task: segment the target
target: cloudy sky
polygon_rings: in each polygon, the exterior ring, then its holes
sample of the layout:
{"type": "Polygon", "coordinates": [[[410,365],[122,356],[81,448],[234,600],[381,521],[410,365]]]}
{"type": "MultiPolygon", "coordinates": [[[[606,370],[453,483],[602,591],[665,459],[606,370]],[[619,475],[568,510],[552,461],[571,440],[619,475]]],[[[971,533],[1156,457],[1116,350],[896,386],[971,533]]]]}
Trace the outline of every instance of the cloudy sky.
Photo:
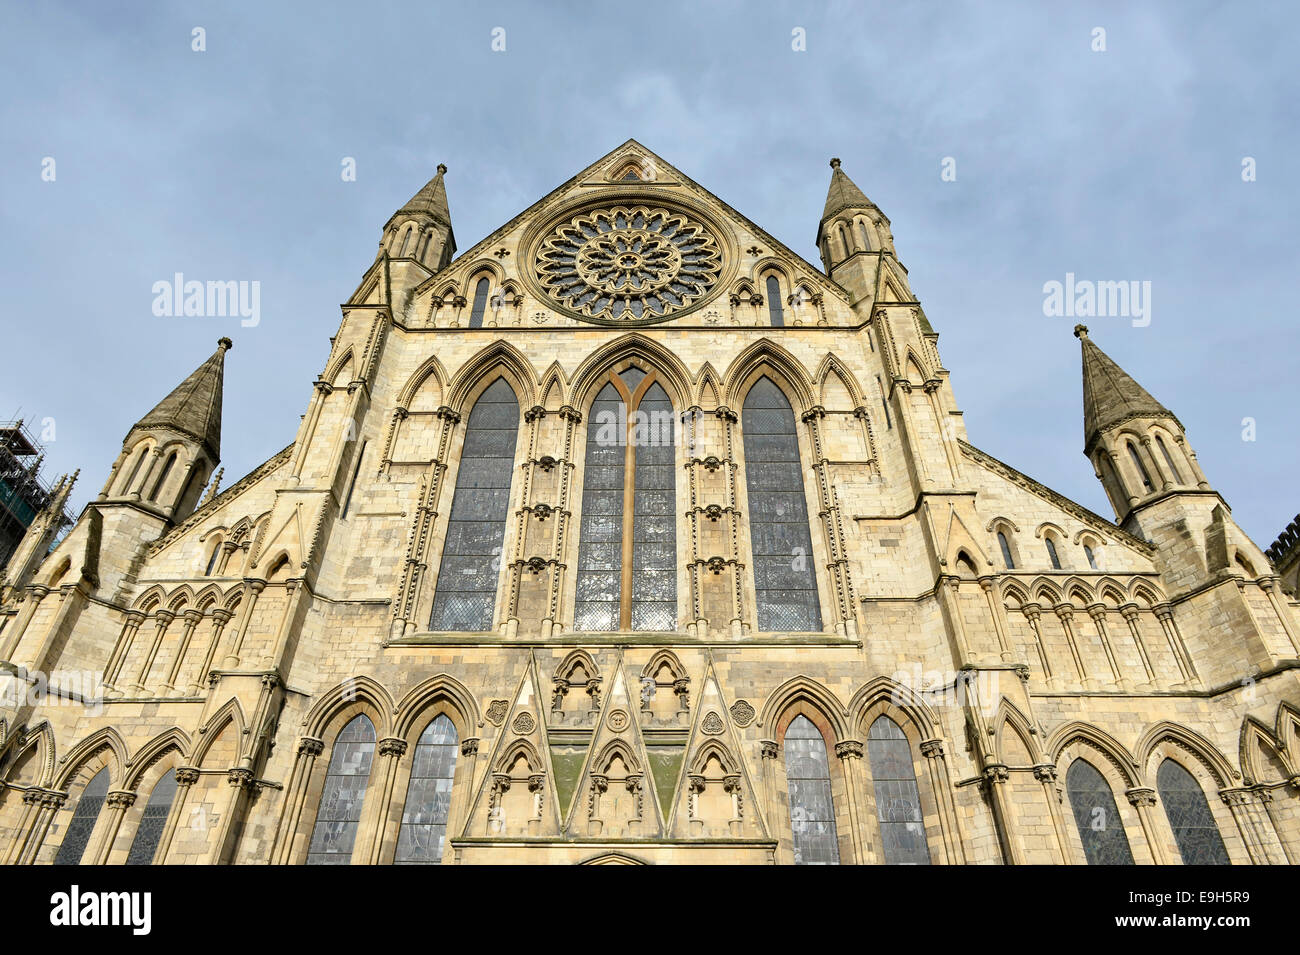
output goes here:
{"type": "Polygon", "coordinates": [[[785,5],[748,0],[735,3],[108,4],[4,3],[0,52],[8,93],[0,104],[0,261],[5,279],[0,418],[52,419],[51,470],[83,469],[74,507],[96,495],[129,427],[229,335],[223,449],[228,484],[291,441],[347,298],[372,260],[382,224],[445,161],[455,231],[463,250],[627,137],[636,138],[810,259],[833,156],[891,219],[898,252],[932,321],[974,444],[1102,514],[1112,514],[1084,456],[1076,318],[1044,316],[1044,282],[1078,279],[1151,282],[1150,325],[1119,317],[1089,319],[1093,339],[1182,419],[1206,473],[1262,547],[1300,510],[1300,419],[1292,293],[1300,231],[1295,12],[1284,3],[1058,4],[855,3],[785,5]],[[152,284],[180,272],[191,278],[260,281],[261,324],[244,329],[237,318],[161,318],[152,314],[152,284]],[[343,158],[356,159],[356,182],[341,180],[343,158]],[[195,27],[206,31],[206,51],[191,50],[195,27]],[[955,181],[941,177],[945,157],[955,160],[955,181]],[[494,29],[504,28],[505,51],[493,51],[494,29]],[[1254,160],[1256,181],[1242,180],[1246,157],[1254,160]]]}

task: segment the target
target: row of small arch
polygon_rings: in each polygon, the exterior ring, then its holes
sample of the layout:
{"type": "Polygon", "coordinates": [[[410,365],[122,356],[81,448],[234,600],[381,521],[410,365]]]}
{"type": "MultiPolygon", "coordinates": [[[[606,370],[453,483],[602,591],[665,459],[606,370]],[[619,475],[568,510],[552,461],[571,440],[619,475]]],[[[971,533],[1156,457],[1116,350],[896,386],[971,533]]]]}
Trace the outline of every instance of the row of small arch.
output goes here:
{"type": "MultiPolygon", "coordinates": [[[[440,399],[455,410],[466,412],[477,387],[494,369],[506,375],[517,392],[521,405],[559,409],[563,405],[583,406],[606,369],[619,361],[638,358],[653,365],[676,407],[738,405],[745,384],[755,369],[766,368],[785,387],[799,413],[827,401],[828,388],[838,379],[855,409],[866,405],[865,393],[854,375],[835,354],[827,352],[812,375],[795,355],[769,339],[761,339],[739,353],[721,376],[708,361],[693,375],[674,352],[640,333],[630,333],[595,349],[569,378],[557,360],[540,377],[528,358],[510,343],[501,340],[488,345],[450,376],[436,355],[430,355],[398,392],[398,406],[409,407],[419,391],[432,381],[440,399]]],[[[322,378],[332,382],[342,381],[350,372],[354,356],[350,346],[329,362],[322,378]]]]}

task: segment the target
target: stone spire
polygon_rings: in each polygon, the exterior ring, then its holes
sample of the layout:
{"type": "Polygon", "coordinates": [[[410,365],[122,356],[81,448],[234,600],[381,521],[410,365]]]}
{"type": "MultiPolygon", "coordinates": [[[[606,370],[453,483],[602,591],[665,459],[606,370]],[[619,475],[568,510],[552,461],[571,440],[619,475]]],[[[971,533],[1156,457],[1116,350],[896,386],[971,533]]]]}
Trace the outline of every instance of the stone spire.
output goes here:
{"type": "Polygon", "coordinates": [[[219,339],[217,351],[201,365],[133,427],[132,431],[160,428],[169,429],[191,437],[202,445],[213,461],[220,460],[220,450],[224,359],[225,353],[234,345],[228,337],[219,339]]]}
{"type": "Polygon", "coordinates": [[[1081,341],[1082,361],[1084,425],[1086,448],[1091,448],[1100,433],[1125,421],[1135,418],[1168,418],[1177,422],[1177,418],[1153,397],[1090,340],[1087,327],[1081,324],[1075,326],[1074,333],[1081,341]]]}
{"type": "Polygon", "coordinates": [[[435,176],[402,207],[392,215],[384,227],[376,260],[386,255],[393,259],[408,259],[422,267],[426,272],[410,275],[399,274],[395,281],[400,286],[414,287],[430,273],[438,271],[449,263],[456,249],[444,180],[447,166],[439,163],[435,176]]]}
{"type": "Polygon", "coordinates": [[[876,207],[842,170],[840,158],[832,158],[829,163],[833,171],[822,218],[822,224],[832,218],[838,213],[847,209],[871,209],[876,207]]]}

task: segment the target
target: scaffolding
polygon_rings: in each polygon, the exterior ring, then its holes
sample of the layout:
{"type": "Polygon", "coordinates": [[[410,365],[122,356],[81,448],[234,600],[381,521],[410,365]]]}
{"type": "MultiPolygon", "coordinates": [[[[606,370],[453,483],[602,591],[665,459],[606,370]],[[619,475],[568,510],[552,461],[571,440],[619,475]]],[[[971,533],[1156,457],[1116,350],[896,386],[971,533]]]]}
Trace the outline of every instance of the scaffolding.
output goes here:
{"type": "MultiPolygon", "coordinates": [[[[36,517],[52,500],[54,488],[41,472],[46,451],[21,419],[0,424],[0,570],[4,567],[36,517]]],[[[65,509],[55,541],[61,539],[66,528],[74,522],[65,509]]]]}

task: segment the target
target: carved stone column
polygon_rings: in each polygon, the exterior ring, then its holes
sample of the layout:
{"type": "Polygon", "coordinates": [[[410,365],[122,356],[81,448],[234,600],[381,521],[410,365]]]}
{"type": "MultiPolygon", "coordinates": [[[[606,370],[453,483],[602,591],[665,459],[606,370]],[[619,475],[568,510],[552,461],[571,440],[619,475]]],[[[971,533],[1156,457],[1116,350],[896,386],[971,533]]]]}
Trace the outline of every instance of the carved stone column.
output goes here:
{"type": "Polygon", "coordinates": [[[230,651],[223,660],[223,669],[233,669],[239,667],[242,648],[257,600],[267,585],[265,580],[253,578],[244,578],[243,593],[239,607],[240,613],[235,635],[230,651]]]}
{"type": "Polygon", "coordinates": [[[937,738],[921,741],[920,750],[926,760],[931,786],[940,814],[945,863],[951,865],[965,864],[967,860],[964,837],[952,792],[946,760],[943,740],[937,738]]]}
{"type": "Polygon", "coordinates": [[[1139,607],[1133,603],[1129,603],[1120,607],[1119,609],[1127,624],[1139,653],[1146,675],[1145,686],[1155,683],[1155,673],[1151,663],[1148,651],[1140,629],[1139,607]]]}
{"type": "Polygon", "coordinates": [[[829,561],[828,567],[836,598],[834,603],[837,619],[834,627],[840,634],[850,639],[856,638],[858,630],[854,596],[841,513],[835,488],[830,473],[830,464],[825,453],[821,423],[825,415],[825,408],[816,406],[803,413],[802,420],[807,425],[809,438],[813,453],[813,469],[816,476],[820,515],[829,561]]]}
{"type": "Polygon", "coordinates": [[[1071,604],[1064,603],[1052,608],[1061,622],[1074,663],[1080,679],[1085,687],[1095,687],[1097,682],[1089,673],[1078,648],[1077,641],[1072,624],[1074,609],[1071,604]]]}
{"type": "Polygon", "coordinates": [[[1154,789],[1142,787],[1128,789],[1125,794],[1131,804],[1135,807],[1146,841],[1156,865],[1168,865],[1169,861],[1161,831],[1157,828],[1153,815],[1153,808],[1158,800],[1154,789]]]}
{"type": "Polygon", "coordinates": [[[234,616],[232,612],[223,608],[215,608],[211,611],[212,623],[208,645],[203,659],[193,678],[186,689],[187,695],[195,696],[201,694],[203,686],[207,684],[215,656],[224,628],[234,616]]]}
{"type": "Polygon", "coordinates": [[[165,864],[177,829],[181,820],[185,818],[185,807],[194,785],[198,780],[199,776],[198,770],[192,767],[180,767],[175,770],[177,792],[165,822],[153,860],[154,864],[165,864]]]}
{"type": "Polygon", "coordinates": [[[990,798],[993,810],[995,823],[1008,864],[1022,865],[1025,861],[1005,791],[1009,776],[1008,768],[1001,764],[993,764],[986,767],[983,774],[983,785],[990,798]]]}
{"type": "Polygon", "coordinates": [[[234,837],[239,828],[236,824],[242,812],[245,798],[255,785],[252,770],[242,767],[236,767],[227,771],[228,793],[219,814],[215,835],[210,845],[206,864],[219,865],[228,863],[234,850],[234,837]]]}
{"type": "Polygon", "coordinates": [[[105,690],[113,692],[117,695],[115,685],[121,669],[131,649],[140,626],[145,619],[145,615],[137,611],[133,610],[126,613],[126,621],[105,667],[103,681],[105,690]]]}
{"type": "Polygon", "coordinates": [[[40,585],[31,585],[26,589],[17,618],[5,639],[4,650],[0,655],[0,659],[12,661],[17,651],[22,638],[42,600],[50,593],[50,588],[40,585]]]}
{"type": "Polygon", "coordinates": [[[1056,785],[1057,776],[1056,767],[1051,764],[1041,764],[1034,766],[1034,776],[1042,785],[1045,800],[1048,807],[1058,848],[1060,864],[1072,864],[1073,859],[1068,847],[1061,809],[1060,793],[1056,785]]]}
{"type": "Polygon", "coordinates": [[[34,863],[54,817],[63,806],[67,798],[67,793],[39,788],[28,789],[23,797],[24,811],[22,820],[16,831],[6,863],[17,865],[30,865],[34,863]]]}
{"type": "Polygon", "coordinates": [[[192,608],[183,612],[184,623],[181,637],[178,644],[175,655],[162,688],[165,694],[175,690],[179,672],[182,666],[194,632],[203,615],[197,610],[192,608]]]}
{"type": "Polygon", "coordinates": [[[1200,680],[1177,626],[1171,605],[1165,603],[1155,606],[1153,610],[1162,627],[1171,650],[1177,662],[1184,682],[1190,684],[1200,680]]]}
{"type": "Polygon", "coordinates": [[[1280,578],[1276,576],[1267,576],[1259,579],[1258,583],[1267,595],[1270,605],[1281,623],[1296,654],[1300,657],[1300,635],[1297,631],[1291,612],[1286,608],[1278,593],[1280,578]]]}
{"type": "MultiPolygon", "coordinates": [[[[374,825],[370,827],[369,844],[364,856],[371,865],[380,863],[390,821],[393,792],[401,761],[408,748],[407,740],[398,738],[386,738],[379,741],[377,752],[379,759],[377,765],[372,768],[371,779],[379,779],[379,798],[374,825]]],[[[360,839],[366,839],[366,833],[360,833],[360,839]]]]}
{"type": "Polygon", "coordinates": [[[156,627],[155,636],[143,662],[135,681],[128,689],[138,696],[152,695],[146,688],[149,673],[169,625],[174,619],[174,614],[166,610],[160,610],[155,613],[156,627]]]}
{"type": "Polygon", "coordinates": [[[955,575],[941,574],[937,583],[937,590],[941,606],[947,613],[952,633],[956,643],[957,657],[957,669],[962,669],[974,662],[970,645],[968,639],[960,602],[960,594],[961,578],[955,575]]]}
{"type": "Polygon", "coordinates": [[[1007,624],[1005,617],[1005,609],[1001,601],[994,592],[994,585],[996,578],[992,576],[978,578],[978,582],[985,596],[994,625],[1000,656],[1003,662],[1009,662],[1013,660],[1015,655],[1008,639],[1007,624]]]}
{"type": "Polygon", "coordinates": [[[1041,606],[1035,603],[1022,605],[1021,610],[1029,623],[1035,637],[1036,647],[1045,678],[1049,684],[1053,684],[1055,680],[1049,659],[1046,651],[1041,628],[1041,606]]]}
{"type": "Polygon", "coordinates": [[[779,751],[778,742],[768,739],[760,740],[760,751],[762,770],[762,796],[768,825],[774,833],[780,830],[782,824],[777,810],[775,792],[775,774],[778,770],[775,764],[779,751]]]}
{"type": "Polygon", "coordinates": [[[1256,809],[1257,805],[1249,788],[1220,789],[1220,798],[1229,808],[1240,832],[1253,865],[1285,864],[1283,854],[1275,832],[1265,832],[1256,809]]]}
{"type": "Polygon", "coordinates": [[[1115,683],[1126,689],[1132,687],[1132,681],[1125,678],[1122,674],[1110,640],[1106,624],[1107,608],[1103,603],[1097,602],[1085,608],[1094,623],[1115,683]]]}
{"type": "Polygon", "coordinates": [[[858,740],[845,740],[835,743],[835,754],[840,760],[844,779],[854,864],[867,864],[869,860],[869,842],[863,832],[864,822],[861,797],[863,784],[862,773],[863,743],[858,740]]]}
{"type": "Polygon", "coordinates": [[[88,850],[84,860],[86,864],[103,865],[108,862],[125,813],[136,801],[137,793],[129,791],[118,790],[107,793],[105,804],[106,809],[100,822],[102,833],[97,843],[88,850]]]}
{"type": "Polygon", "coordinates": [[[271,864],[292,864],[295,838],[302,814],[315,760],[323,751],[323,740],[311,737],[302,737],[299,742],[296,757],[284,798],[284,802],[271,853],[271,864]]]}

